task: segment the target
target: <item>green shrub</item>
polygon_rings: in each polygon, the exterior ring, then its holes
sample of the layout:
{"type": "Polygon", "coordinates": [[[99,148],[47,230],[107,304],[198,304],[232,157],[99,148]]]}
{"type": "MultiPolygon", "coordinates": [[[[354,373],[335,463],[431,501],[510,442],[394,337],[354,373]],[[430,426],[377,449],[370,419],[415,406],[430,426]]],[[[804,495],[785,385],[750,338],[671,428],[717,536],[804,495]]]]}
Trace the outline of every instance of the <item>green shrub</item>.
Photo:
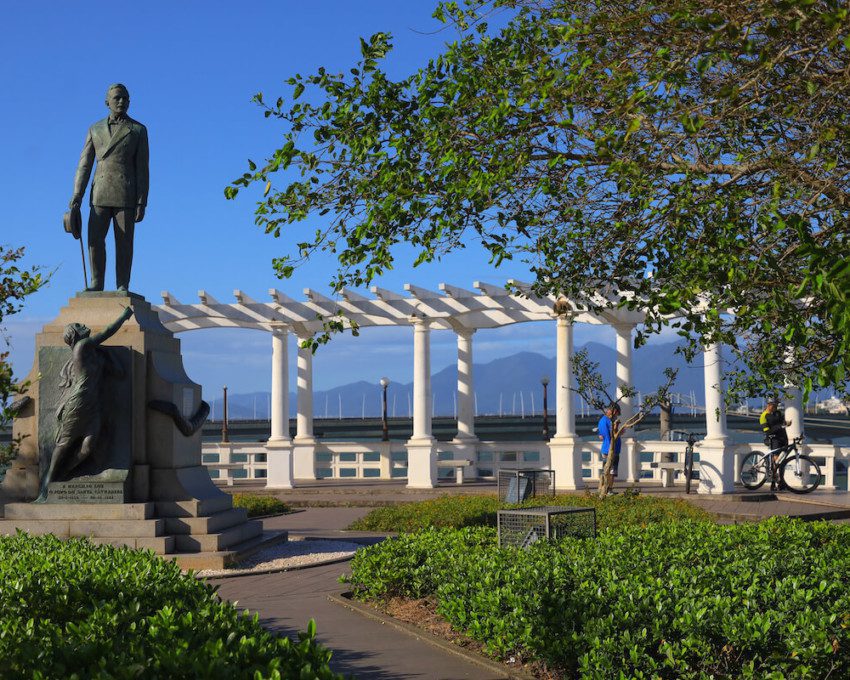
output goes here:
{"type": "Polygon", "coordinates": [[[384,507],[375,509],[349,526],[350,530],[383,531],[415,531],[431,527],[444,528],[461,528],[469,526],[496,526],[496,511],[502,507],[526,507],[544,505],[555,505],[573,507],[592,507],[596,509],[598,528],[618,527],[687,519],[698,520],[711,518],[710,514],[683,501],[628,493],[608,497],[602,501],[596,495],[561,495],[554,498],[533,498],[518,505],[500,506],[496,495],[454,496],[448,495],[425,501],[384,507]]]}
{"type": "Polygon", "coordinates": [[[492,654],[542,660],[569,677],[688,678],[850,678],[850,527],[775,518],[756,525],[721,526],[708,522],[659,523],[603,531],[596,540],[569,539],[556,543],[539,542],[527,550],[498,548],[491,529],[431,530],[402,536],[357,553],[352,562],[351,588],[362,598],[435,596],[439,612],[456,628],[483,642],[492,654]]]}
{"type": "Polygon", "coordinates": [[[0,678],[26,678],[338,678],[328,667],[330,653],[315,642],[313,621],[297,642],[271,634],[260,626],[257,617],[240,613],[232,604],[219,601],[213,587],[182,573],[174,562],[161,560],[151,553],[94,545],[84,540],[61,541],[51,536],[33,537],[22,534],[0,538],[0,678]]]}
{"type": "Polygon", "coordinates": [[[248,517],[255,517],[276,514],[286,513],[291,510],[290,506],[274,496],[238,493],[233,495],[233,507],[238,508],[245,508],[248,512],[248,517]]]}

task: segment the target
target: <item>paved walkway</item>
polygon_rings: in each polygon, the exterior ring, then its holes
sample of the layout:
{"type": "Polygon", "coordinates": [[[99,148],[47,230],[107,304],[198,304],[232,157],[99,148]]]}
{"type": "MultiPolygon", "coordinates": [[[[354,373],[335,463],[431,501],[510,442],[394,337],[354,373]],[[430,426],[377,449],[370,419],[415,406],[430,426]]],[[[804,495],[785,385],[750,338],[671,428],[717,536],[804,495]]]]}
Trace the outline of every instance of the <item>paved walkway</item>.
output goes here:
{"type": "MultiPolygon", "coordinates": [[[[290,572],[216,580],[220,595],[259,615],[263,625],[271,630],[294,637],[297,630],[304,630],[310,617],[316,620],[319,640],[333,651],[332,666],[337,672],[363,679],[480,680],[494,680],[500,676],[402,632],[369,619],[328,601],[328,594],[341,592],[345,586],[338,583],[338,577],[348,570],[348,563],[342,563],[290,572]]],[[[293,534],[341,537],[341,530],[352,521],[368,512],[368,508],[311,508],[300,513],[264,520],[265,529],[288,529],[293,534]]],[[[378,535],[359,532],[343,532],[360,539],[378,535]]]]}

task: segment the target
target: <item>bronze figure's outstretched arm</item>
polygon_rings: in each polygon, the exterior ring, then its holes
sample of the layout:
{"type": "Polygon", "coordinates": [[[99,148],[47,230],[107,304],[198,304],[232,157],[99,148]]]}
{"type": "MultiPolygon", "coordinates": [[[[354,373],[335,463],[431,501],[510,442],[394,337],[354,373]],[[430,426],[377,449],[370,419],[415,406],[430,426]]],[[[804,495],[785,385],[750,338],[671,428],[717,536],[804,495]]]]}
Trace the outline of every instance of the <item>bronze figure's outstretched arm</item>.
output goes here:
{"type": "Polygon", "coordinates": [[[92,342],[98,345],[102,344],[106,340],[115,334],[121,327],[133,314],[132,308],[126,307],[118,319],[101,332],[91,337],[92,342]]]}

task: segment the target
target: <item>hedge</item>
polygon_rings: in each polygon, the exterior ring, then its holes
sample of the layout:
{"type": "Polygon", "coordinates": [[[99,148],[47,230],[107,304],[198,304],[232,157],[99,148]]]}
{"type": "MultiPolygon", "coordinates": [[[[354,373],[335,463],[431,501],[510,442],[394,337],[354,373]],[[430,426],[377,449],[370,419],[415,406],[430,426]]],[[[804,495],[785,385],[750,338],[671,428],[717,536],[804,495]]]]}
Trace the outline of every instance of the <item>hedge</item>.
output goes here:
{"type": "Polygon", "coordinates": [[[498,549],[493,529],[431,530],[401,536],[355,554],[348,580],[355,594],[364,599],[434,597],[438,611],[457,629],[482,642],[493,656],[543,661],[563,677],[634,678],[850,678],[850,527],[777,518],[755,525],[727,526],[689,521],[603,531],[597,539],[569,539],[556,543],[539,542],[528,549],[498,549]]]}
{"type": "Polygon", "coordinates": [[[710,514],[682,500],[660,498],[627,492],[600,500],[595,494],[573,495],[562,495],[551,498],[532,498],[518,505],[501,506],[496,495],[443,496],[430,500],[377,508],[347,527],[352,530],[379,531],[385,532],[400,531],[415,531],[431,527],[444,528],[461,528],[469,526],[496,526],[496,511],[502,507],[515,507],[549,505],[596,508],[598,528],[632,526],[687,519],[698,520],[707,520],[711,518],[710,514]]]}
{"type": "Polygon", "coordinates": [[[174,562],[162,560],[149,552],[94,545],[83,539],[62,541],[51,536],[34,537],[21,533],[0,538],[0,677],[6,678],[277,678],[340,678],[328,668],[330,653],[315,641],[315,627],[312,621],[297,643],[264,630],[256,617],[241,613],[232,604],[219,601],[215,588],[181,572],[174,562]]]}
{"type": "Polygon", "coordinates": [[[238,493],[232,495],[234,508],[245,508],[249,517],[256,517],[290,512],[290,506],[274,496],[238,493]]]}

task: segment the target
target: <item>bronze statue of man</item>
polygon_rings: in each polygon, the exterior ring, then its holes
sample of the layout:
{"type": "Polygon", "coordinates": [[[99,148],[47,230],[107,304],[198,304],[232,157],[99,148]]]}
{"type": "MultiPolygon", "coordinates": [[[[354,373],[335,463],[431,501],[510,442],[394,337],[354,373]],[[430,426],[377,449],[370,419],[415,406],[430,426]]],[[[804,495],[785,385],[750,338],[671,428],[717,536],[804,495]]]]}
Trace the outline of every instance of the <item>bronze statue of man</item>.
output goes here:
{"type": "Polygon", "coordinates": [[[103,391],[104,378],[108,376],[122,378],[120,368],[113,365],[107,353],[101,347],[103,342],[114,335],[133,314],[133,310],[127,306],[118,318],[101,332],[92,337],[90,329],[82,323],[67,324],[62,338],[71,349],[71,356],[62,369],[62,381],[63,393],[57,415],[58,424],[55,445],[51,457],[41,475],[40,492],[35,502],[42,503],[46,501],[50,484],[60,472],[66,475],[94,453],[100,443],[106,396],[103,391]]]}
{"type": "Polygon", "coordinates": [[[105,239],[111,223],[114,223],[114,235],[116,248],[116,289],[128,292],[132,264],[134,229],[136,223],[143,220],[147,202],[149,182],[149,151],[147,130],[143,125],[127,116],[130,100],[127,88],[122,84],[112,84],[107,91],[106,104],[110,111],[108,117],[95,123],[89,129],[74,180],[74,192],[70,204],[71,208],[80,206],[94,165],[97,160],[90,196],[90,213],[88,223],[88,245],[92,276],[88,291],[102,291],[104,287],[105,260],[105,239]]]}

